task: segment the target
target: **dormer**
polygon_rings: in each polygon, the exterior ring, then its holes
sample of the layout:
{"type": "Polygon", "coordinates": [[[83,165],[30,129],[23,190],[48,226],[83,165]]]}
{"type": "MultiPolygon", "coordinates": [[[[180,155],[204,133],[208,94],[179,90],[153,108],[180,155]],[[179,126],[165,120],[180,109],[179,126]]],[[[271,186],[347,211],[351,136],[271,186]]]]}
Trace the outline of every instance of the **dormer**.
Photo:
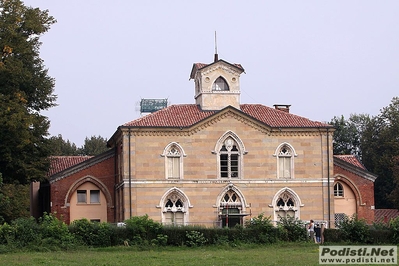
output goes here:
{"type": "Polygon", "coordinates": [[[195,96],[196,104],[200,106],[202,110],[220,110],[230,105],[238,109],[240,108],[240,84],[239,82],[240,74],[244,72],[243,67],[239,64],[232,64],[223,60],[219,60],[215,54],[215,60],[212,64],[194,63],[191,73],[190,78],[194,80],[195,84],[195,96]]]}

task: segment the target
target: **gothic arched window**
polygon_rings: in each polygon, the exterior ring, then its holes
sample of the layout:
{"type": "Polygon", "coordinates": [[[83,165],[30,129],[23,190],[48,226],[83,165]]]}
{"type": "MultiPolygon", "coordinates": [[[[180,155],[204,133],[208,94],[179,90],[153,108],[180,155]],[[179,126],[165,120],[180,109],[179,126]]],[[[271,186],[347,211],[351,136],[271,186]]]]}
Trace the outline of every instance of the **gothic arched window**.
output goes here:
{"type": "Polygon", "coordinates": [[[218,77],[215,81],[212,86],[212,90],[215,91],[229,91],[229,87],[226,81],[223,77],[218,77]]]}
{"type": "Polygon", "coordinates": [[[166,225],[183,225],[187,224],[188,220],[188,216],[189,202],[187,198],[183,192],[176,188],[174,188],[165,194],[161,201],[162,217],[162,223],[166,225]]]}
{"type": "Polygon", "coordinates": [[[219,152],[220,160],[220,177],[223,178],[239,178],[239,164],[240,166],[239,160],[240,156],[239,155],[239,151],[236,142],[231,138],[227,138],[224,142],[219,152]]]}
{"type": "Polygon", "coordinates": [[[294,156],[296,156],[295,152],[291,145],[287,143],[283,143],[277,148],[275,156],[277,157],[277,178],[284,179],[292,179],[294,176],[294,156]]]}
{"type": "Polygon", "coordinates": [[[183,177],[183,159],[184,153],[182,147],[178,144],[174,142],[168,145],[164,150],[163,154],[161,155],[165,157],[165,175],[167,179],[182,179],[183,177]]]}

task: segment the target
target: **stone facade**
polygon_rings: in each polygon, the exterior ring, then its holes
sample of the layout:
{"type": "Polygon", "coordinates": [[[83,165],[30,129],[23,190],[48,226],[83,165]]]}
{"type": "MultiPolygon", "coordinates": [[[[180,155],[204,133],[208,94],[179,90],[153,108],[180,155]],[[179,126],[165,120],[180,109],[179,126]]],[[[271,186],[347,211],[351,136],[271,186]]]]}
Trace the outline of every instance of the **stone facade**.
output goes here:
{"type": "Polygon", "coordinates": [[[218,60],[210,64],[194,64],[190,76],[195,85],[195,104],[173,105],[120,126],[108,141],[109,151],[51,174],[49,178],[49,198],[41,197],[48,203],[47,211],[54,212],[68,222],[84,217],[92,220],[112,222],[121,222],[133,216],[149,215],[151,219],[166,224],[225,226],[243,225],[252,217],[263,214],[275,221],[288,215],[307,221],[311,219],[334,226],[335,205],[341,208],[342,204],[335,204],[334,187],[340,179],[346,191],[355,198],[352,210],[369,221],[373,221],[373,184],[375,177],[358,166],[340,161],[336,166],[333,154],[332,138],[334,129],[329,125],[290,114],[288,105],[282,110],[278,104],[274,108],[253,104],[240,104],[240,76],[244,71],[241,65],[218,60]]]}

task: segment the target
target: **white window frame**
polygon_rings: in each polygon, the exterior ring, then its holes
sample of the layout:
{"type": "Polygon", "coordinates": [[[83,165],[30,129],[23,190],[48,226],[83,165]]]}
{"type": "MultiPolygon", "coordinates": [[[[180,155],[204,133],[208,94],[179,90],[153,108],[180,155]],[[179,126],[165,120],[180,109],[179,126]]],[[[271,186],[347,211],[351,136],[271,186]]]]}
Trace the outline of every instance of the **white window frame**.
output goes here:
{"type": "Polygon", "coordinates": [[[275,151],[275,154],[272,155],[277,158],[276,163],[277,163],[276,174],[277,179],[294,179],[295,170],[294,163],[294,157],[298,157],[293,146],[286,142],[284,142],[279,145],[275,151]],[[286,165],[289,164],[288,166],[286,165]]]}
{"type": "Polygon", "coordinates": [[[159,206],[156,206],[161,209],[161,218],[162,224],[169,225],[188,225],[189,219],[189,209],[193,207],[190,203],[188,198],[183,191],[175,187],[168,190],[163,196],[160,201],[159,206]],[[183,219],[181,223],[177,224],[176,221],[177,216],[181,214],[176,215],[176,213],[182,213],[183,219]],[[183,206],[178,206],[175,204],[179,199],[183,206]],[[166,206],[169,200],[173,203],[172,206],[166,206]],[[173,223],[169,223],[169,215],[171,215],[173,223]]]}
{"type": "Polygon", "coordinates": [[[337,181],[334,185],[334,196],[337,197],[344,197],[344,187],[342,183],[338,182],[337,181]]]}
{"type": "Polygon", "coordinates": [[[298,194],[293,190],[287,187],[280,189],[275,195],[269,207],[274,209],[273,210],[274,216],[274,221],[279,221],[279,216],[280,212],[284,212],[286,214],[285,215],[290,212],[294,213],[294,217],[300,219],[300,211],[304,204],[302,204],[301,200],[298,194]],[[285,202],[284,206],[278,206],[278,201],[279,203],[280,198],[283,198],[284,204],[285,202]],[[294,204],[293,206],[290,206],[286,203],[291,199],[294,204]]]}
{"type": "Polygon", "coordinates": [[[231,131],[227,131],[222,135],[216,143],[214,150],[212,153],[217,155],[217,178],[225,180],[233,179],[231,180],[238,179],[244,179],[243,163],[244,165],[243,159],[243,155],[247,154],[244,144],[241,140],[235,133],[231,131]],[[221,154],[227,155],[227,173],[227,177],[222,177],[221,154]],[[232,171],[231,158],[232,153],[237,155],[237,171],[232,171]],[[237,146],[236,147],[238,151],[232,151],[233,146],[237,146]],[[227,151],[221,151],[224,145],[227,151]],[[232,173],[237,172],[237,177],[232,173]]]}
{"type": "Polygon", "coordinates": [[[165,158],[165,179],[184,179],[184,170],[183,165],[184,167],[183,158],[187,156],[186,155],[182,147],[176,142],[171,142],[165,147],[163,153],[160,155],[165,158]],[[178,174],[178,176],[171,176],[171,173],[178,174]],[[178,170],[173,168],[178,167],[178,170]]]}

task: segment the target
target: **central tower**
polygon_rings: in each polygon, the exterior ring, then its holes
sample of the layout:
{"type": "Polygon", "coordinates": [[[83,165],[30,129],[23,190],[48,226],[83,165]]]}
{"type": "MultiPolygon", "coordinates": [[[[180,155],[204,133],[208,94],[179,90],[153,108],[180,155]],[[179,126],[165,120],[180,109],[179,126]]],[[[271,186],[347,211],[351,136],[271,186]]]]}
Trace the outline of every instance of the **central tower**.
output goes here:
{"type": "Polygon", "coordinates": [[[240,107],[240,81],[239,83],[240,76],[244,71],[243,67],[239,64],[232,64],[223,60],[219,60],[216,53],[214,62],[210,64],[194,63],[191,73],[190,78],[194,80],[195,84],[195,96],[196,104],[200,106],[202,110],[220,110],[229,105],[239,109],[240,107]]]}

